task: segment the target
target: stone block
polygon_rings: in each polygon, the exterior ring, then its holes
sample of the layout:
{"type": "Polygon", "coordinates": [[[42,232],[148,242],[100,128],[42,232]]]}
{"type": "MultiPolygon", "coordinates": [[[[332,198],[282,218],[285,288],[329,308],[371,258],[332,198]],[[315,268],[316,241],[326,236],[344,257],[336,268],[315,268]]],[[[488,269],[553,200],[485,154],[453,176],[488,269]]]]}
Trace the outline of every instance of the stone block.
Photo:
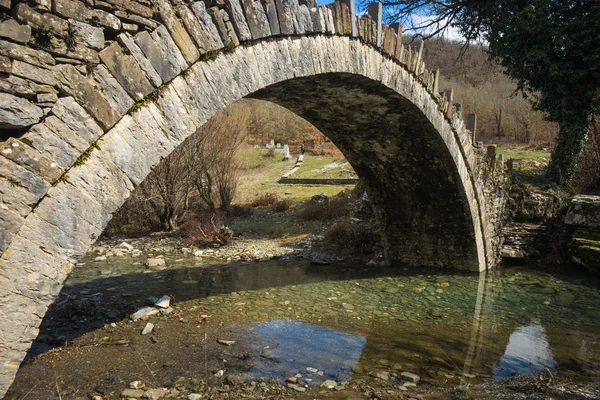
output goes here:
{"type": "Polygon", "coordinates": [[[44,13],[49,12],[51,12],[52,8],[52,0],[30,0],[29,2],[34,9],[44,13]]]}
{"type": "Polygon", "coordinates": [[[37,150],[22,142],[14,138],[10,138],[4,142],[0,142],[0,153],[5,157],[32,172],[46,181],[52,184],[63,174],[64,170],[55,163],[44,156],[37,150]]]}
{"type": "Polygon", "coordinates": [[[18,231],[22,225],[24,223],[25,219],[17,213],[13,211],[9,210],[4,210],[0,215],[0,254],[4,252],[8,247],[12,241],[13,237],[18,231]]]}
{"type": "Polygon", "coordinates": [[[261,0],[268,19],[271,35],[276,36],[281,34],[280,26],[278,17],[277,8],[274,0],[261,0]]]}
{"type": "Polygon", "coordinates": [[[152,8],[148,7],[144,5],[139,2],[130,0],[104,0],[108,3],[114,7],[114,9],[121,10],[127,12],[133,13],[146,18],[152,18],[154,13],[152,8]]]}
{"type": "Polygon", "coordinates": [[[56,103],[52,109],[52,114],[60,119],[75,132],[76,132],[90,144],[96,141],[104,132],[87,112],[75,101],[73,97],[61,97],[56,103]]]}
{"type": "Polygon", "coordinates": [[[326,25],[323,13],[322,14],[322,9],[317,7],[314,7],[309,9],[310,14],[312,22],[313,30],[314,32],[321,33],[325,33],[326,29],[326,25]]]}
{"type": "Polygon", "coordinates": [[[65,40],[57,36],[53,36],[45,46],[45,50],[55,56],[63,56],[84,61],[84,62],[89,63],[96,64],[100,62],[97,51],[87,47],[83,44],[76,42],[69,46],[65,40]]]}
{"type": "Polygon", "coordinates": [[[193,41],[176,15],[174,10],[166,0],[158,0],[158,8],[160,15],[172,38],[175,43],[179,48],[183,56],[188,63],[191,64],[198,60],[200,55],[193,41]]]}
{"type": "Polygon", "coordinates": [[[10,10],[11,8],[11,0],[0,0],[0,8],[7,10],[10,10]]]}
{"type": "Polygon", "coordinates": [[[41,109],[27,100],[7,93],[0,93],[0,128],[7,129],[19,129],[28,127],[39,122],[43,116],[43,113],[41,109]]]}
{"type": "Polygon", "coordinates": [[[101,205],[103,212],[97,217],[108,222],[110,215],[118,209],[129,195],[133,187],[132,183],[122,170],[113,162],[113,155],[104,150],[105,145],[103,143],[101,151],[93,151],[90,156],[82,166],[72,169],[69,173],[68,182],[101,205]]]}
{"type": "Polygon", "coordinates": [[[203,54],[213,49],[213,47],[210,38],[210,33],[206,31],[194,13],[186,6],[181,6],[176,8],[177,14],[183,23],[187,31],[196,44],[200,53],[203,54]]]}
{"type": "Polygon", "coordinates": [[[14,60],[18,60],[42,67],[49,67],[55,65],[55,61],[51,55],[44,51],[31,49],[31,48],[6,41],[0,39],[0,55],[8,57],[14,60]]]}
{"type": "Polygon", "coordinates": [[[260,29],[260,34],[261,38],[267,37],[271,37],[271,31],[268,17],[264,8],[260,0],[254,1],[254,6],[256,18],[260,29]]]}
{"type": "Polygon", "coordinates": [[[382,49],[384,53],[391,57],[393,57],[395,53],[396,35],[393,29],[388,27],[384,25],[384,34],[382,43],[383,43],[382,49]]]}
{"type": "Polygon", "coordinates": [[[70,168],[82,152],[76,149],[60,137],[44,123],[32,127],[22,138],[22,141],[26,142],[45,156],[56,163],[65,170],[70,168]]]}
{"type": "Polygon", "coordinates": [[[12,71],[13,75],[21,77],[44,85],[53,86],[57,86],[58,83],[54,75],[53,71],[45,68],[41,68],[18,60],[13,60],[13,66],[12,71]]]}
{"type": "Polygon", "coordinates": [[[100,92],[107,100],[115,110],[117,110],[122,115],[126,114],[133,105],[135,101],[128,94],[127,92],[113,76],[104,65],[100,65],[91,73],[91,78],[95,81],[96,85],[100,92]]]}
{"type": "Polygon", "coordinates": [[[64,18],[68,19],[72,18],[81,21],[88,21],[90,17],[90,11],[83,2],[76,0],[54,0],[52,6],[52,12],[57,15],[64,18]]]}
{"type": "Polygon", "coordinates": [[[100,57],[102,61],[115,78],[133,99],[137,100],[141,100],[154,90],[154,88],[137,62],[134,56],[125,53],[122,47],[115,42],[100,52],[100,57]]]}
{"type": "Polygon", "coordinates": [[[122,22],[122,30],[129,33],[137,33],[138,29],[138,25],[134,24],[131,24],[122,22]]]}
{"type": "Polygon", "coordinates": [[[94,27],[88,24],[71,19],[69,20],[70,30],[73,40],[73,44],[78,43],[96,50],[102,50],[104,47],[104,29],[100,27],[94,27]]]}
{"type": "Polygon", "coordinates": [[[55,103],[58,99],[57,95],[53,93],[38,93],[36,96],[36,102],[39,103],[55,103]]]}
{"type": "Polygon", "coordinates": [[[294,25],[292,16],[288,13],[286,11],[283,0],[274,0],[276,10],[280,28],[280,33],[283,35],[294,35],[294,25]]]}
{"type": "Polygon", "coordinates": [[[256,12],[254,5],[254,0],[241,0],[241,3],[245,18],[249,28],[252,39],[256,40],[262,38],[262,34],[260,24],[257,17],[256,12]]]}
{"type": "MultiPolygon", "coordinates": [[[[0,73],[11,74],[12,72],[12,60],[9,58],[5,56],[0,56],[0,73]]],[[[1,83],[0,86],[1,88],[1,83]]]]}
{"type": "Polygon", "coordinates": [[[197,1],[192,4],[191,9],[198,19],[205,31],[208,35],[212,48],[216,49],[220,49],[224,46],[224,41],[228,37],[220,35],[216,24],[211,16],[207,11],[205,5],[203,1],[197,1]]]}
{"type": "Polygon", "coordinates": [[[131,115],[124,118],[105,138],[103,142],[103,149],[110,152],[112,159],[134,184],[139,185],[146,177],[153,167],[157,165],[163,157],[167,156],[175,148],[164,134],[155,134],[162,131],[162,124],[163,118],[159,110],[154,105],[142,109],[131,115]]]}
{"type": "Polygon", "coordinates": [[[240,2],[240,0],[231,0],[226,3],[228,13],[231,18],[238,40],[241,42],[252,40],[252,35],[244,14],[244,11],[240,2]]]}
{"type": "Polygon", "coordinates": [[[21,25],[16,21],[12,19],[7,19],[0,22],[0,37],[9,39],[16,42],[23,43],[27,43],[31,37],[31,27],[27,25],[21,25]]]}
{"type": "Polygon", "coordinates": [[[145,18],[135,14],[117,10],[118,11],[114,11],[114,15],[123,20],[133,22],[144,26],[150,29],[154,29],[159,26],[159,23],[151,19],[145,18]]]}
{"type": "Polygon", "coordinates": [[[25,189],[37,199],[33,201],[32,205],[34,204],[47,193],[51,186],[49,183],[30,171],[5,157],[0,156],[0,177],[3,177],[18,186],[25,189]]]}
{"type": "Polygon", "coordinates": [[[69,24],[66,20],[52,14],[48,13],[41,14],[27,5],[26,3],[19,3],[15,8],[12,15],[19,21],[27,24],[33,28],[38,29],[44,27],[48,27],[52,29],[52,31],[58,35],[67,35],[69,24]]]}
{"type": "Polygon", "coordinates": [[[335,25],[333,14],[333,10],[330,8],[326,6],[320,6],[324,12],[325,13],[326,29],[326,33],[331,34],[336,34],[335,25]]]}
{"type": "Polygon", "coordinates": [[[182,101],[172,87],[168,87],[162,91],[155,103],[158,110],[160,110],[163,121],[162,127],[164,132],[166,133],[174,147],[178,145],[185,139],[196,131],[198,127],[188,113],[182,101]]]}
{"type": "Polygon", "coordinates": [[[119,42],[129,53],[136,60],[138,64],[154,87],[159,87],[163,82],[160,75],[156,71],[152,65],[152,63],[147,59],[142,51],[136,43],[133,37],[127,33],[122,33],[116,38],[119,42]]]}
{"type": "Polygon", "coordinates": [[[121,30],[122,25],[120,19],[114,15],[105,11],[98,9],[94,9],[90,11],[90,19],[93,23],[104,27],[112,31],[117,32],[121,30]]]}
{"type": "Polygon", "coordinates": [[[92,82],[83,76],[71,65],[60,65],[55,68],[55,76],[57,79],[59,88],[62,92],[75,98],[99,123],[103,129],[108,129],[120,119],[121,115],[118,111],[113,108],[103,96],[98,93],[97,89],[92,82]]]}
{"type": "Polygon", "coordinates": [[[164,64],[159,63],[155,64],[155,55],[151,58],[144,48],[138,43],[138,44],[154,66],[165,82],[171,80],[176,76],[187,69],[188,65],[179,49],[175,44],[169,33],[165,27],[161,25],[152,32],[152,39],[154,44],[158,47],[159,51],[158,53],[162,55],[164,64]],[[174,74],[171,78],[167,79],[164,78],[165,73],[169,74],[174,74]],[[157,65],[161,65],[160,69],[156,68],[157,65]]]}
{"type": "Polygon", "coordinates": [[[163,82],[167,82],[171,80],[188,67],[181,55],[181,59],[169,59],[167,56],[169,49],[164,40],[158,35],[153,35],[158,39],[158,43],[147,31],[142,31],[135,36],[135,42],[142,51],[160,77],[163,82]]]}

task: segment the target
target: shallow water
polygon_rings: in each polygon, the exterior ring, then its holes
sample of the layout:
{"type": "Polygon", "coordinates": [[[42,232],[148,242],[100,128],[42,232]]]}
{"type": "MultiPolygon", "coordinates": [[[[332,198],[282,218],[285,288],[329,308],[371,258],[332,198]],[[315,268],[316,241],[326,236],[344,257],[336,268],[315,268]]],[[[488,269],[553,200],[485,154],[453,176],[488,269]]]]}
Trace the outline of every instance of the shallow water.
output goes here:
{"type": "MultiPolygon", "coordinates": [[[[397,267],[371,268],[360,265],[313,266],[304,261],[274,261],[244,264],[212,265],[208,263],[186,267],[193,258],[168,263],[172,269],[150,272],[132,264],[132,259],[123,258],[111,265],[91,262],[73,271],[60,298],[83,299],[102,304],[109,314],[112,305],[125,301],[139,307],[148,296],[171,295],[186,321],[214,320],[222,323],[226,333],[221,339],[236,341],[231,350],[246,355],[244,363],[227,364],[227,373],[241,373],[249,380],[277,378],[281,381],[295,375],[315,385],[327,379],[343,382],[380,371],[412,372],[431,382],[452,382],[460,376],[474,381],[490,378],[499,379],[518,374],[538,374],[547,368],[554,374],[575,374],[595,379],[600,376],[600,279],[592,276],[567,277],[527,268],[505,268],[482,274],[450,273],[446,271],[397,267]]],[[[180,327],[201,342],[202,337],[194,331],[196,322],[182,323],[180,327]]],[[[89,331],[100,328],[92,322],[84,328],[89,331]]],[[[174,361],[185,363],[183,353],[174,361]]],[[[108,322],[105,313],[97,318],[108,322]]],[[[72,329],[84,338],[88,334],[72,329]]]]}

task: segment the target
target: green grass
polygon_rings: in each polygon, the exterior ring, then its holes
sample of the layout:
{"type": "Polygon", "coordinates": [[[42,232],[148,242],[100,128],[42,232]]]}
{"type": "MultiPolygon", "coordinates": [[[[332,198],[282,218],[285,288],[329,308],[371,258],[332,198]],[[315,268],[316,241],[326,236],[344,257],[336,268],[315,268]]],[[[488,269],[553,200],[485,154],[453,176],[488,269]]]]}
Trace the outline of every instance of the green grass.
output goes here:
{"type": "Polygon", "coordinates": [[[509,148],[503,147],[498,147],[497,152],[503,155],[505,162],[509,159],[522,160],[519,164],[515,164],[515,169],[530,170],[537,170],[544,169],[550,159],[550,151],[532,149],[528,149],[524,147],[513,147],[509,148]]]}
{"type": "Polygon", "coordinates": [[[299,169],[295,174],[290,177],[295,178],[319,178],[323,179],[330,178],[351,178],[356,176],[351,166],[343,158],[339,158],[328,156],[319,156],[305,155],[304,160],[299,169]],[[331,168],[326,168],[333,165],[336,165],[331,168]]]}

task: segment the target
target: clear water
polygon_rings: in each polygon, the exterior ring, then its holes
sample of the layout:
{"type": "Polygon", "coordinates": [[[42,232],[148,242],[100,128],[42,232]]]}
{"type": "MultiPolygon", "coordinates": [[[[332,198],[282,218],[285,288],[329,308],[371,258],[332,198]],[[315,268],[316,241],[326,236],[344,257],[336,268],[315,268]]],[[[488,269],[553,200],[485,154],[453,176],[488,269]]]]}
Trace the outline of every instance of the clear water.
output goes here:
{"type": "Polygon", "coordinates": [[[108,264],[90,263],[76,269],[68,281],[63,294],[73,296],[94,295],[106,304],[126,298],[141,299],[151,296],[171,295],[190,318],[206,316],[223,322],[232,331],[227,339],[234,340],[238,349],[246,349],[251,358],[239,371],[252,379],[275,377],[282,380],[298,374],[315,382],[331,379],[341,382],[351,379],[353,375],[368,374],[382,370],[414,372],[431,381],[443,381],[461,376],[471,379],[502,378],[518,374],[538,374],[547,368],[554,374],[574,374],[595,378],[600,375],[600,279],[592,276],[560,276],[538,270],[522,268],[499,269],[486,274],[449,273],[441,270],[405,268],[368,268],[363,265],[310,266],[308,262],[284,261],[244,264],[186,266],[193,259],[168,262],[172,269],[148,273],[142,266],[132,266],[130,258],[108,264]]]}

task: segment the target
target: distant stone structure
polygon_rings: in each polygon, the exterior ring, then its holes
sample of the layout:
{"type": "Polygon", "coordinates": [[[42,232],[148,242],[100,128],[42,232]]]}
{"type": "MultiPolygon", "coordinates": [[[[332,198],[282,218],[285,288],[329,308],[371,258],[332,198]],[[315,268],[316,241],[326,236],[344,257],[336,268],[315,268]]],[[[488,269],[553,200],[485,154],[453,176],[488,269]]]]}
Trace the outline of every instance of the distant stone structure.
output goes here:
{"type": "Polygon", "coordinates": [[[5,393],[36,334],[41,320],[74,265],[98,237],[114,213],[157,164],[218,111],[247,96],[273,101],[290,109],[316,126],[339,147],[364,182],[380,225],[387,260],[479,271],[494,265],[498,251],[500,216],[503,205],[503,171],[490,167],[481,149],[475,148],[449,92],[438,93],[438,73],[426,70],[422,45],[418,51],[402,44],[401,25],[392,28],[380,23],[380,6],[372,6],[366,15],[355,14],[353,0],[337,1],[326,6],[295,0],[237,1],[119,0],[91,1],[69,0],[33,0],[26,2],[0,0],[0,7],[7,17],[0,22],[0,123],[3,140],[0,149],[0,397],[5,393]]]}

